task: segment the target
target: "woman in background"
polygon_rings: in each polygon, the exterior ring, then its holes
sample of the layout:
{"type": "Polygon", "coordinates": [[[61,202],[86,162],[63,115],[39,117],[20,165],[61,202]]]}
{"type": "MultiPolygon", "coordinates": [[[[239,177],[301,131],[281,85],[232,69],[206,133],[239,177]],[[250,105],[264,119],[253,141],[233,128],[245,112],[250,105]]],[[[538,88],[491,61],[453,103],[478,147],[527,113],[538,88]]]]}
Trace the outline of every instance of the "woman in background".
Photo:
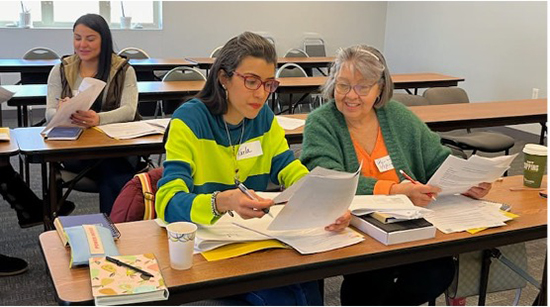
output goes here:
{"type": "MultiPolygon", "coordinates": [[[[138,95],[137,83],[135,71],[129,64],[127,59],[119,56],[114,53],[111,33],[108,25],[104,18],[96,14],[89,14],[79,17],[73,27],[73,38],[74,54],[62,57],[62,62],[54,67],[50,73],[48,80],[48,88],[46,118],[49,121],[57,111],[71,97],[77,94],[79,86],[84,78],[89,77],[99,79],[106,82],[106,86],[88,111],[76,111],[71,117],[72,123],[85,128],[112,123],[133,121],[140,118],[137,111],[138,95]]],[[[100,162],[93,160],[82,161],[70,160],[62,162],[66,170],[79,172],[92,164],[99,163],[85,175],[95,180],[98,184],[100,192],[100,211],[109,214],[115,199],[126,182],[135,174],[139,157],[106,158],[100,162]]]]}

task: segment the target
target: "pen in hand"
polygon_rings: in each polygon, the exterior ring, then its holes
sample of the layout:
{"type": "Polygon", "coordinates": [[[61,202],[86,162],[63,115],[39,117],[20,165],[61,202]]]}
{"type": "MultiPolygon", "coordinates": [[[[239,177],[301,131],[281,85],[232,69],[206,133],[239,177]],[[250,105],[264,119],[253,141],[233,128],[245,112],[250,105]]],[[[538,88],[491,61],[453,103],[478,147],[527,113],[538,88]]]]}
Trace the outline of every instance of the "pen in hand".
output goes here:
{"type": "Polygon", "coordinates": [[[110,256],[106,256],[106,260],[109,262],[111,262],[119,266],[122,266],[131,269],[144,275],[145,276],[152,278],[154,277],[154,275],[150,273],[133,266],[122,261],[111,257],[110,256]]]}
{"type": "MultiPolygon", "coordinates": [[[[419,182],[415,180],[407,174],[402,170],[399,170],[400,173],[408,180],[413,184],[419,184],[419,182]]],[[[432,193],[427,193],[426,195],[430,196],[432,200],[434,200],[435,202],[436,198],[435,198],[432,193]]]]}
{"type": "MultiPolygon", "coordinates": [[[[235,179],[235,184],[238,189],[248,197],[253,200],[259,201],[258,200],[255,196],[251,194],[247,187],[241,182],[237,179],[235,179]]],[[[264,208],[266,209],[262,209],[263,212],[273,218],[273,216],[270,212],[268,208],[264,208]]]]}

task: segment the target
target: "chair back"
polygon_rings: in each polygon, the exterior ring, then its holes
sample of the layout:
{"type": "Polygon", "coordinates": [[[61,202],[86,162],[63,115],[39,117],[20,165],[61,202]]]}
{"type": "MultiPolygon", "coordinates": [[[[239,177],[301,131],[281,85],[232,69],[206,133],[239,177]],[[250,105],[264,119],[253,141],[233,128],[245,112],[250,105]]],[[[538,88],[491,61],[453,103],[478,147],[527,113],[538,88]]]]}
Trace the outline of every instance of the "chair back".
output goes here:
{"type": "Polygon", "coordinates": [[[435,88],[430,88],[423,92],[423,96],[428,100],[430,104],[434,105],[443,104],[468,103],[469,103],[469,99],[467,94],[465,90],[461,88],[457,87],[437,87],[435,88]]]}
{"type": "Polygon", "coordinates": [[[325,43],[323,39],[319,37],[315,37],[317,38],[305,38],[304,41],[304,51],[311,57],[315,56],[316,57],[325,57],[326,55],[325,43]]]}
{"type": "Polygon", "coordinates": [[[392,99],[397,101],[405,105],[406,106],[415,106],[428,105],[430,104],[428,100],[424,97],[423,96],[407,94],[403,93],[394,93],[392,99]]]}
{"type": "Polygon", "coordinates": [[[284,57],[309,57],[309,55],[304,51],[300,49],[294,48],[290,48],[284,55],[284,57]]]}
{"type": "Polygon", "coordinates": [[[133,47],[128,47],[123,49],[119,52],[116,54],[127,57],[129,59],[149,59],[150,57],[145,51],[139,48],[133,47]]]}
{"type": "Polygon", "coordinates": [[[45,47],[36,47],[29,50],[23,55],[23,59],[28,60],[39,60],[54,59],[58,59],[61,57],[55,51],[49,48],[45,47]]]}
{"type": "Polygon", "coordinates": [[[210,58],[216,58],[219,54],[221,50],[223,47],[224,46],[219,46],[215,48],[210,55],[210,58]]]}
{"type": "Polygon", "coordinates": [[[298,64],[292,63],[287,63],[283,65],[277,70],[275,77],[277,78],[294,77],[306,77],[308,76],[304,69],[300,66],[298,64]]]}
{"type": "Polygon", "coordinates": [[[163,82],[178,81],[195,81],[202,80],[206,81],[206,77],[198,70],[196,68],[181,66],[169,70],[165,75],[162,80],[163,82]]]}

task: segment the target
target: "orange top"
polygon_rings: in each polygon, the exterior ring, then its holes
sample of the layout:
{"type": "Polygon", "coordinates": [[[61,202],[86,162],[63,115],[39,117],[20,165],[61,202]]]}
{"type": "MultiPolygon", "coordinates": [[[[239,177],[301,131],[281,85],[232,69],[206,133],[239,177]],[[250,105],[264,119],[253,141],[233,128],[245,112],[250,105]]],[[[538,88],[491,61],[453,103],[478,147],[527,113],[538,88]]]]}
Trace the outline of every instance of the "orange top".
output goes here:
{"type": "Polygon", "coordinates": [[[365,177],[374,177],[378,180],[374,187],[373,194],[377,195],[388,195],[392,186],[399,182],[399,178],[395,169],[395,168],[382,172],[378,168],[375,162],[375,160],[388,156],[389,157],[380,128],[379,127],[375,146],[371,154],[368,154],[352,136],[352,141],[360,164],[363,161],[361,172],[365,177]]]}

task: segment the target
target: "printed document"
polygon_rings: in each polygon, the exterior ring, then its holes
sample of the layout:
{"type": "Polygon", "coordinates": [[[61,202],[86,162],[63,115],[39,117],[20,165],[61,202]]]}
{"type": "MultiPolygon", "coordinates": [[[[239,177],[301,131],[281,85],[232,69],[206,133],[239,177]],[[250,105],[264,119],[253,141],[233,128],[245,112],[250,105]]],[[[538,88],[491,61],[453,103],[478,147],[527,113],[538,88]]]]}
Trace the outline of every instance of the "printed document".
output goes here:
{"type": "Polygon", "coordinates": [[[423,214],[431,210],[421,207],[415,206],[409,198],[401,193],[397,195],[356,195],[353,200],[349,208],[352,214],[357,216],[366,215],[375,212],[383,213],[396,219],[401,220],[417,219],[423,217],[423,214]]]}
{"type": "Polygon", "coordinates": [[[130,139],[155,134],[164,134],[170,118],[165,119],[160,119],[137,121],[132,122],[116,123],[103,125],[95,127],[110,137],[116,139],[130,139]]]}
{"type": "Polygon", "coordinates": [[[493,158],[482,157],[475,155],[466,160],[450,155],[447,158],[427,183],[434,186],[440,187],[442,191],[439,196],[462,193],[466,192],[469,188],[483,182],[493,182],[504,174],[509,168],[511,163],[517,154],[508,156],[501,156],[493,158]]]}
{"type": "Polygon", "coordinates": [[[70,116],[77,111],[88,111],[103,89],[106,83],[98,79],[86,77],[83,80],[78,90],[78,94],[70,99],[62,107],[58,109],[53,117],[41,133],[46,135],[53,127],[62,126],[77,126],[71,122],[70,116]]]}
{"type": "Polygon", "coordinates": [[[318,167],[302,178],[288,189],[282,192],[274,199],[275,203],[288,202],[269,226],[268,230],[290,230],[323,227],[330,225],[339,217],[345,213],[354,197],[357,187],[359,176],[360,168],[354,173],[341,172],[318,167]]]}
{"type": "Polygon", "coordinates": [[[445,234],[464,231],[475,228],[483,228],[504,226],[506,221],[511,220],[511,218],[507,216],[500,211],[500,205],[495,206],[495,203],[474,199],[461,195],[453,195],[439,196],[437,200],[429,204],[427,208],[433,211],[424,215],[424,218],[445,234]]]}
{"type": "Polygon", "coordinates": [[[1,86],[0,87],[0,103],[2,103],[8,101],[15,93],[8,90],[1,86]]]}
{"type": "Polygon", "coordinates": [[[278,122],[281,127],[285,130],[293,130],[305,125],[305,120],[301,119],[293,118],[282,116],[276,116],[278,122]]]}
{"type": "MultiPolygon", "coordinates": [[[[276,239],[291,246],[302,254],[309,254],[327,251],[345,247],[358,243],[365,239],[362,235],[348,228],[340,232],[332,232],[324,230],[324,226],[320,227],[301,230],[289,230],[277,231],[269,230],[269,225],[274,219],[266,215],[259,219],[250,219],[246,220],[240,219],[234,223],[244,229],[276,239]]],[[[285,206],[272,206],[270,210],[276,219],[285,206]]]]}

